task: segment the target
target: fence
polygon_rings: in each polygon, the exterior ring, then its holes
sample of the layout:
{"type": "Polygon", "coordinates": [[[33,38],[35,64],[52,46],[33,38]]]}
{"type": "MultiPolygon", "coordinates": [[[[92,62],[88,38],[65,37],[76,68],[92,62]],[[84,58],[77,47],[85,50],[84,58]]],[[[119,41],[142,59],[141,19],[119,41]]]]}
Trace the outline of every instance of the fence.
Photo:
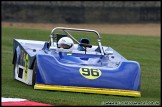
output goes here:
{"type": "Polygon", "coordinates": [[[25,2],[17,1],[2,1],[1,6],[1,12],[2,21],[24,22],[46,23],[159,23],[161,20],[161,5],[160,1],[38,1],[40,2],[32,1],[25,2]]]}

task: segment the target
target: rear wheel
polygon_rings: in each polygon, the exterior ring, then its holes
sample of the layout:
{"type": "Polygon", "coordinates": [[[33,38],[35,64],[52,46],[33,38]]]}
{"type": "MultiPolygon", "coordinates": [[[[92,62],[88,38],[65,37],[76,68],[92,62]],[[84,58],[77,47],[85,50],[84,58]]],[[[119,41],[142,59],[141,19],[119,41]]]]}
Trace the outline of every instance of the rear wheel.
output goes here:
{"type": "Polygon", "coordinates": [[[36,78],[36,67],[37,65],[36,60],[35,60],[33,68],[33,72],[32,81],[32,86],[36,85],[35,84],[36,78]]]}
{"type": "Polygon", "coordinates": [[[14,80],[17,72],[18,74],[18,64],[17,59],[17,55],[15,55],[14,60],[14,69],[13,67],[14,71],[13,69],[14,73],[13,71],[14,80]]]}

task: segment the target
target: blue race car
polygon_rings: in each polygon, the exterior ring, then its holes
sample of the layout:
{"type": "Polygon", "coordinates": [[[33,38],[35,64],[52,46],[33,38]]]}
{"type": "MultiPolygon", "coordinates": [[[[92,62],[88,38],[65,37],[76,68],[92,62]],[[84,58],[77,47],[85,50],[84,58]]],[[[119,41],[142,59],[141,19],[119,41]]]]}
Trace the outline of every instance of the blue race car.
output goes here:
{"type": "Polygon", "coordinates": [[[93,93],[100,94],[117,95],[126,96],[141,97],[140,88],[140,66],[138,62],[128,60],[112,48],[106,46],[102,46],[101,42],[101,38],[98,32],[94,30],[86,29],[73,28],[59,27],[55,27],[51,32],[49,41],[37,41],[33,40],[13,39],[13,50],[14,54],[13,54],[14,74],[14,79],[15,79],[29,85],[33,85],[34,89],[49,90],[67,91],[76,92],[93,93]],[[91,45],[96,44],[98,45],[91,45]]]}

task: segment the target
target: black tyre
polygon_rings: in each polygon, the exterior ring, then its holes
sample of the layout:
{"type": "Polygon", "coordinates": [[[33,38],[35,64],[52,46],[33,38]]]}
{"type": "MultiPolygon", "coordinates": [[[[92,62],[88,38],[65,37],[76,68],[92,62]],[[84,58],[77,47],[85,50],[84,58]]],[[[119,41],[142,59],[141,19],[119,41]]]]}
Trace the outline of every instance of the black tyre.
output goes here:
{"type": "Polygon", "coordinates": [[[36,78],[36,64],[37,66],[36,60],[35,60],[33,68],[33,72],[32,81],[32,86],[36,85],[35,84],[36,78]]]}
{"type": "Polygon", "coordinates": [[[15,73],[19,71],[17,71],[18,67],[17,56],[15,53],[14,60],[13,65],[14,63],[13,72],[14,70],[13,74],[15,80],[15,73]]]}

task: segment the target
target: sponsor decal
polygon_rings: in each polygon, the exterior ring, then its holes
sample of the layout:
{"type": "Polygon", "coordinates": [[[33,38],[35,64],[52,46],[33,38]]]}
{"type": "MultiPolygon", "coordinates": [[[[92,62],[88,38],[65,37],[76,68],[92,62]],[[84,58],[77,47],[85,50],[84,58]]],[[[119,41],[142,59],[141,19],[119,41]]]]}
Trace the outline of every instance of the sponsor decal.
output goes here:
{"type": "Polygon", "coordinates": [[[23,75],[24,73],[24,78],[25,82],[27,79],[28,69],[30,60],[29,62],[29,55],[28,54],[23,51],[25,50],[21,50],[20,59],[20,64],[25,67],[24,71],[23,75]]]}
{"type": "Polygon", "coordinates": [[[24,80],[27,80],[28,66],[29,66],[28,61],[28,54],[26,54],[25,57],[24,61],[25,63],[25,69],[24,73],[25,71],[24,76],[24,80]]]}

